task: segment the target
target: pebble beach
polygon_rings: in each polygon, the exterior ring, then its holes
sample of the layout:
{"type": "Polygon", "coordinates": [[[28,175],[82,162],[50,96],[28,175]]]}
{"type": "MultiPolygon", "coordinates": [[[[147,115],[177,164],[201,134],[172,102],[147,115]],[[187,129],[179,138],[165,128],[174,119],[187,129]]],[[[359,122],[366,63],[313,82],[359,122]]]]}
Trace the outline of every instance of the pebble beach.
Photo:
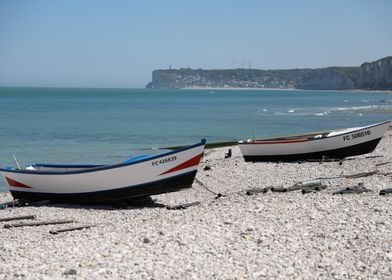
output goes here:
{"type": "MultiPolygon", "coordinates": [[[[349,158],[340,162],[253,163],[244,161],[237,146],[206,150],[192,188],[178,192],[152,196],[156,203],[143,207],[82,206],[78,205],[54,204],[8,208],[0,211],[0,218],[28,215],[36,215],[36,221],[73,220],[72,224],[9,228],[3,228],[7,224],[14,224],[19,221],[0,222],[0,279],[390,279],[392,274],[392,195],[379,195],[380,190],[392,187],[392,131],[389,130],[373,153],[349,158]],[[289,187],[296,183],[320,178],[327,187],[321,191],[303,194],[300,190],[282,193],[270,191],[247,196],[246,191],[253,188],[276,187],[289,187]],[[371,191],[358,194],[332,195],[336,191],[360,184],[371,191]],[[93,226],[81,230],[50,234],[51,230],[84,225],[93,226]],[[201,202],[184,209],[170,210],[166,207],[195,202],[201,202]],[[347,175],[376,171],[372,176],[353,178],[347,175]],[[232,148],[232,158],[224,158],[228,148],[232,148]]],[[[12,200],[10,193],[0,193],[0,203],[12,200]]]]}

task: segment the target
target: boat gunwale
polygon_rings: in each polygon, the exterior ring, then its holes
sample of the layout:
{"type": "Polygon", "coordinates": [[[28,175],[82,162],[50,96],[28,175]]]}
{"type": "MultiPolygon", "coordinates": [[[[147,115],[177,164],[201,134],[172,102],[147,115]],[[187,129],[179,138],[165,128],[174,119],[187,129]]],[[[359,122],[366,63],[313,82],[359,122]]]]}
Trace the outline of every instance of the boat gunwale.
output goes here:
{"type": "Polygon", "coordinates": [[[156,159],[183,152],[184,151],[192,149],[206,144],[206,140],[202,139],[200,143],[194,144],[181,149],[158,154],[154,155],[131,162],[126,163],[126,162],[119,163],[108,165],[98,165],[100,166],[74,171],[58,171],[38,170],[16,169],[12,169],[0,168],[0,172],[7,172],[20,174],[41,175],[67,175],[76,174],[97,172],[112,169],[120,168],[141,163],[147,161],[156,159]]]}

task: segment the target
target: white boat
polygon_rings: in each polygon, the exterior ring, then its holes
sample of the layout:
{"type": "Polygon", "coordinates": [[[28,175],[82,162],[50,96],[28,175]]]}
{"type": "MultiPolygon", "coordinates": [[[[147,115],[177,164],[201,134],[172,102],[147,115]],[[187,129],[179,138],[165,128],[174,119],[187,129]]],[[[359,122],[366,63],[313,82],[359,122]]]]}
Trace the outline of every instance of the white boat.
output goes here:
{"type": "Polygon", "coordinates": [[[175,191],[191,187],[196,174],[198,165],[202,157],[206,141],[203,139],[200,143],[178,150],[150,156],[138,156],[118,164],[110,165],[95,165],[35,164],[24,168],[12,167],[1,168],[0,172],[4,177],[14,198],[29,201],[37,201],[48,200],[58,202],[97,203],[124,200],[132,198],[175,191]]]}
{"type": "Polygon", "coordinates": [[[317,159],[327,158],[334,159],[341,159],[346,157],[369,153],[373,151],[376,147],[388,128],[390,127],[392,121],[383,122],[361,127],[357,127],[299,135],[275,138],[254,140],[249,140],[239,141],[239,147],[245,160],[253,162],[260,161],[291,161],[317,159]]]}

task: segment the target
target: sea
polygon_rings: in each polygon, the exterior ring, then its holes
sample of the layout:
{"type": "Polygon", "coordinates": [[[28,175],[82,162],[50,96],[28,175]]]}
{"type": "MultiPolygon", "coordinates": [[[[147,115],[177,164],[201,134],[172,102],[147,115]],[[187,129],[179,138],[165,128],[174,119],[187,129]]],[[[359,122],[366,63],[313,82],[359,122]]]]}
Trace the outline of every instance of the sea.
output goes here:
{"type": "MultiPolygon", "coordinates": [[[[204,137],[208,142],[233,141],[252,138],[259,138],[365,125],[392,119],[392,93],[379,91],[313,91],[291,90],[224,90],[218,89],[188,90],[172,89],[164,90],[140,89],[14,88],[4,87],[0,89],[0,166],[15,166],[15,158],[20,166],[35,163],[88,163],[107,164],[121,162],[135,155],[160,153],[163,147],[198,143],[204,137]]],[[[4,181],[0,178],[0,191],[7,190],[4,181]]]]}

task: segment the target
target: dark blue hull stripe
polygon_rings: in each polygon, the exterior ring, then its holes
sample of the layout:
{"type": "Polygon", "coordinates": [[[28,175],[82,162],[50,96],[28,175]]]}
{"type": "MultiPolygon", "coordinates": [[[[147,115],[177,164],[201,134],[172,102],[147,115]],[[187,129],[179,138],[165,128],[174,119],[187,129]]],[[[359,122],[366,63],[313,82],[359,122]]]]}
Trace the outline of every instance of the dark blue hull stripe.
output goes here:
{"type": "Polygon", "coordinates": [[[342,159],[349,156],[353,156],[357,155],[364,154],[371,152],[375,149],[381,139],[379,138],[374,140],[351,146],[342,148],[325,151],[320,152],[306,153],[299,154],[281,155],[252,156],[244,156],[245,161],[249,162],[266,161],[283,161],[287,162],[292,161],[306,160],[317,159],[322,159],[323,157],[327,157],[333,159],[342,159]]]}
{"type": "Polygon", "coordinates": [[[22,191],[10,191],[15,199],[20,199],[30,201],[36,201],[49,200],[53,202],[88,204],[111,202],[124,200],[137,197],[146,196],[171,192],[178,191],[182,189],[191,187],[195,177],[197,170],[154,182],[138,185],[102,191],[82,193],[69,193],[65,194],[59,193],[41,193],[22,191]]]}

